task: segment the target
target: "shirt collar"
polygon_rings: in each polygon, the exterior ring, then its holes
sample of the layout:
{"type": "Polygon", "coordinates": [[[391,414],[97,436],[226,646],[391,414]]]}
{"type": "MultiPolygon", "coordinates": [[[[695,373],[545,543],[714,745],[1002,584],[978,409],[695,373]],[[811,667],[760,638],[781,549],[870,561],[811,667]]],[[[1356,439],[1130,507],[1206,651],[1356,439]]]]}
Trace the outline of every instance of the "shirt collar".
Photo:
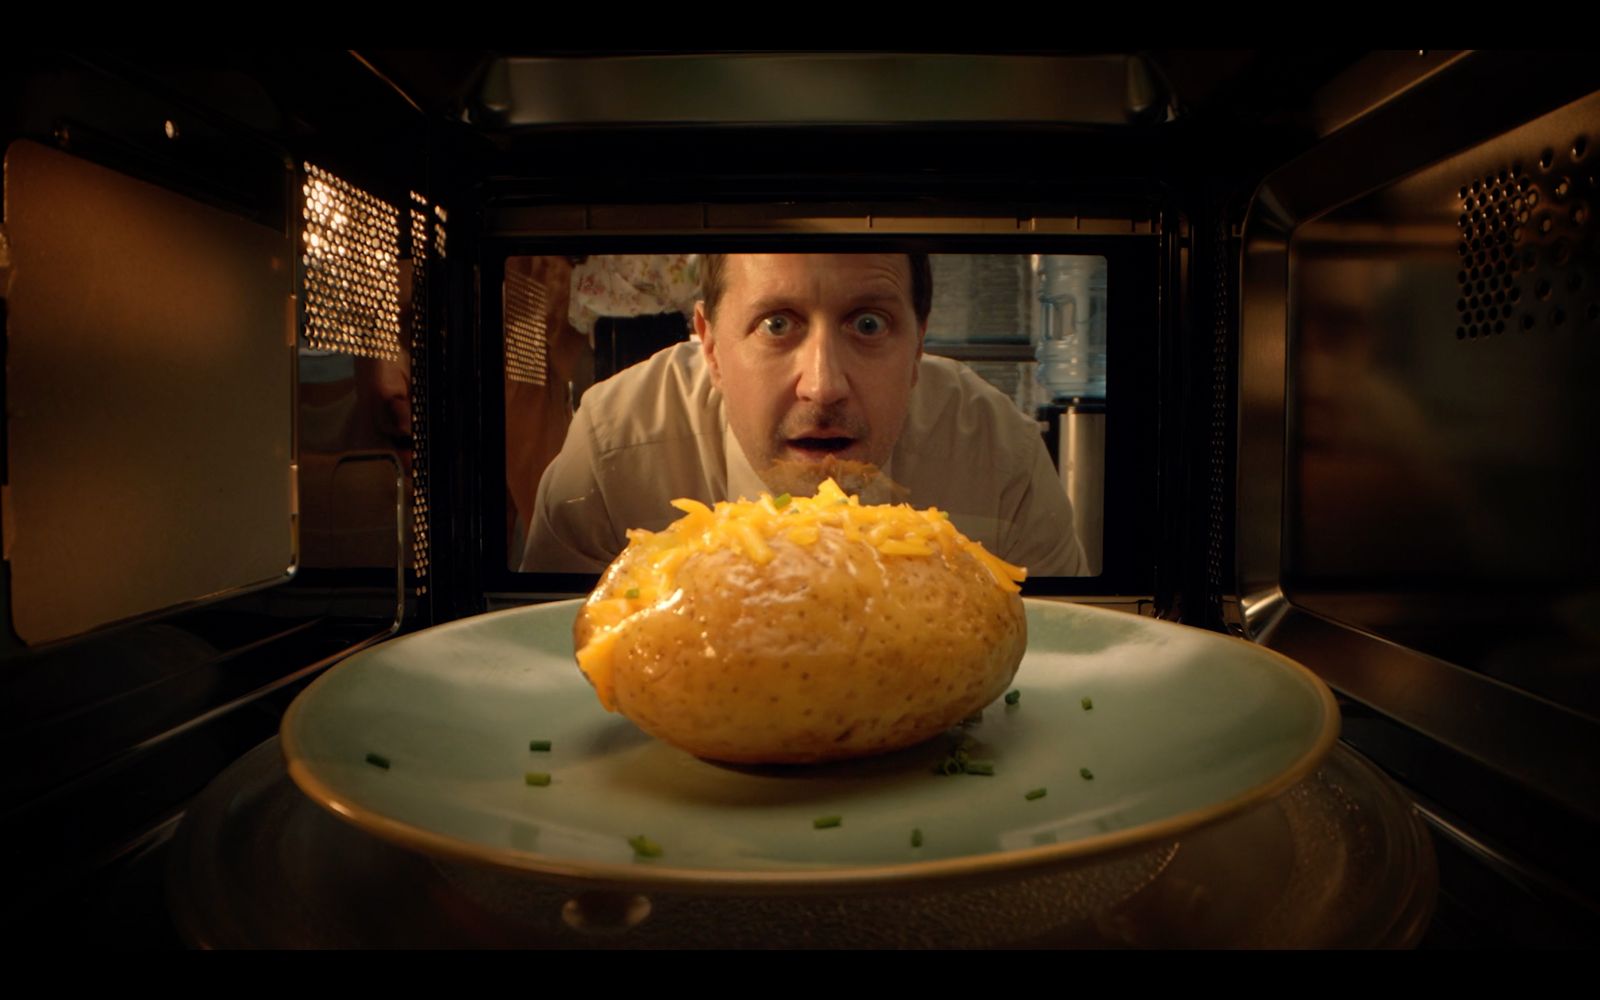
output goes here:
{"type": "Polygon", "coordinates": [[[756,500],[762,492],[771,492],[759,475],[755,472],[729,424],[724,420],[723,443],[727,473],[727,500],[756,500]]]}

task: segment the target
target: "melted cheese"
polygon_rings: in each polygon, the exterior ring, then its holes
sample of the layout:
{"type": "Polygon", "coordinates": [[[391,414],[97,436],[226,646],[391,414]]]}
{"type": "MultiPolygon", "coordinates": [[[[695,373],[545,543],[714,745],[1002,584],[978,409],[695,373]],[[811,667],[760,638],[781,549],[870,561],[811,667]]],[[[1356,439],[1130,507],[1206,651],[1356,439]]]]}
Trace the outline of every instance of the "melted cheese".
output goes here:
{"type": "Polygon", "coordinates": [[[1027,571],[1000,559],[956,530],[946,513],[936,508],[917,510],[908,505],[862,505],[857,497],[846,495],[831,478],[823,482],[814,498],[762,495],[755,501],[717,502],[713,508],[689,498],[671,501],[685,515],[658,533],[636,529],[628,531],[630,548],[642,549],[642,557],[633,561],[628,574],[611,582],[610,597],[591,599],[586,609],[594,629],[590,641],[576,653],[580,667],[593,683],[606,709],[615,711],[610,678],[612,653],[620,627],[634,615],[671,599],[677,590],[678,570],[691,555],[732,549],[759,566],[775,557],[770,543],[779,539],[797,546],[815,545],[824,527],[838,527],[848,540],[865,542],[886,558],[932,558],[940,553],[950,563],[966,552],[988,571],[996,587],[1014,594],[1027,571]]]}

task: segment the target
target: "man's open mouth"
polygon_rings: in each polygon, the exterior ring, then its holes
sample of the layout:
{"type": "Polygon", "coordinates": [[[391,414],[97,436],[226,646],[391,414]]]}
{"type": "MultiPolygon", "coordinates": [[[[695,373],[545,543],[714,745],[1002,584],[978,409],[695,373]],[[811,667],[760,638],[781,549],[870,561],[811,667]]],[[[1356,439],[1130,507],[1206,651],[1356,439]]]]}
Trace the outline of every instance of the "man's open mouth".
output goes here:
{"type": "Polygon", "coordinates": [[[815,437],[807,436],[789,439],[787,443],[789,447],[804,454],[819,457],[837,454],[852,446],[856,439],[848,437],[819,436],[815,437]]]}

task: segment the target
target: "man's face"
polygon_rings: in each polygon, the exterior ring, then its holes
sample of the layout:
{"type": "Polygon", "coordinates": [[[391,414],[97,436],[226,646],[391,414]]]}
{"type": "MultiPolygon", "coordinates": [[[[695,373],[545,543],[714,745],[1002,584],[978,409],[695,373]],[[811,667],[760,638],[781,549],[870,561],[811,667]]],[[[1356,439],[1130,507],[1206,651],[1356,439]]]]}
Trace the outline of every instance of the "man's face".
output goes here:
{"type": "Polygon", "coordinates": [[[714,383],[724,396],[728,420],[751,465],[760,473],[781,461],[819,463],[830,457],[882,465],[888,460],[905,420],[926,330],[916,319],[912,298],[910,263],[904,254],[791,254],[787,255],[729,255],[724,268],[723,295],[711,320],[697,304],[694,321],[714,383]]]}

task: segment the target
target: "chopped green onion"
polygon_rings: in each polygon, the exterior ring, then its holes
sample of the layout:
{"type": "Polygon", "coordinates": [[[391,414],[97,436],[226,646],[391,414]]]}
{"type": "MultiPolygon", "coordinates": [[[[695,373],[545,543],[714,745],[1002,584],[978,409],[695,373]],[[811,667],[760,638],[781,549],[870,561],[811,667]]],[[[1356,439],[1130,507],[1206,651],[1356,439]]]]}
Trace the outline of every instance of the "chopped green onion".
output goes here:
{"type": "Polygon", "coordinates": [[[368,752],[365,758],[366,762],[382,769],[388,770],[392,764],[389,759],[376,753],[368,752]]]}
{"type": "Polygon", "coordinates": [[[640,595],[640,590],[637,586],[629,589],[625,592],[625,598],[630,599],[637,599],[640,595]]]}
{"type": "Polygon", "coordinates": [[[994,773],[994,766],[992,761],[968,761],[965,766],[965,773],[975,775],[992,776],[994,773]]]}
{"type": "Polygon", "coordinates": [[[663,852],[661,846],[652,841],[644,835],[639,835],[627,839],[637,856],[649,858],[660,857],[663,852]]]}
{"type": "Polygon", "coordinates": [[[530,752],[549,752],[552,746],[551,741],[547,740],[530,740],[529,747],[530,752]]]}
{"type": "Polygon", "coordinates": [[[775,509],[780,509],[788,505],[791,500],[791,495],[787,492],[773,498],[773,505],[775,509]]]}
{"type": "Polygon", "coordinates": [[[964,764],[953,756],[945,759],[938,772],[947,775],[955,775],[961,773],[964,769],[964,764]]]}
{"type": "Polygon", "coordinates": [[[842,825],[842,817],[837,815],[815,818],[813,824],[814,829],[820,829],[835,828],[842,825]]]}
{"type": "Polygon", "coordinates": [[[1086,711],[1094,709],[1092,699],[1088,697],[1081,698],[1081,708],[1086,711]]]}
{"type": "Polygon", "coordinates": [[[1025,799],[1030,801],[1040,799],[1047,794],[1046,788],[1037,788],[1025,793],[1025,799]]]}
{"type": "Polygon", "coordinates": [[[847,498],[836,500],[836,505],[848,505],[849,499],[847,498]]]}
{"type": "Polygon", "coordinates": [[[525,774],[525,784],[529,786],[536,786],[543,787],[551,784],[551,774],[542,772],[530,772],[525,774]]]}
{"type": "Polygon", "coordinates": [[[1093,780],[1094,776],[1092,772],[1086,767],[1082,767],[1079,772],[1081,777],[1085,780],[1093,780]]]}
{"type": "Polygon", "coordinates": [[[923,843],[923,836],[922,831],[918,828],[914,828],[911,833],[910,843],[913,848],[921,847],[923,843]]]}
{"type": "Polygon", "coordinates": [[[1015,706],[1019,703],[1021,695],[1020,690],[1013,690],[1008,692],[1004,697],[1005,703],[1009,706],[1015,706]]]}

